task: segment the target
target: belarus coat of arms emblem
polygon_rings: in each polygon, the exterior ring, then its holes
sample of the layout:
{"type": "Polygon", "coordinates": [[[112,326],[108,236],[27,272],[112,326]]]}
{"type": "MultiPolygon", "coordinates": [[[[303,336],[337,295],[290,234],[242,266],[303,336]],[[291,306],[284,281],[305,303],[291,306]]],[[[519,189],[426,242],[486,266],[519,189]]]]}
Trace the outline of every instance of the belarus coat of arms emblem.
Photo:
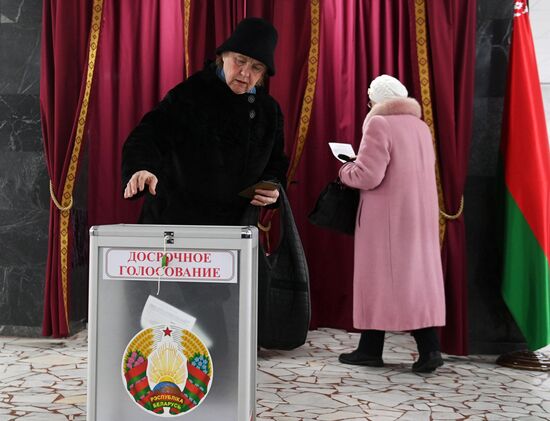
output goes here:
{"type": "Polygon", "coordinates": [[[210,353],[199,337],[190,331],[174,325],[159,325],[141,330],[135,335],[127,346],[122,359],[122,373],[123,381],[129,395],[141,408],[158,416],[166,417],[183,415],[191,411],[199,405],[206,396],[211,386],[213,375],[213,367],[210,353]]]}

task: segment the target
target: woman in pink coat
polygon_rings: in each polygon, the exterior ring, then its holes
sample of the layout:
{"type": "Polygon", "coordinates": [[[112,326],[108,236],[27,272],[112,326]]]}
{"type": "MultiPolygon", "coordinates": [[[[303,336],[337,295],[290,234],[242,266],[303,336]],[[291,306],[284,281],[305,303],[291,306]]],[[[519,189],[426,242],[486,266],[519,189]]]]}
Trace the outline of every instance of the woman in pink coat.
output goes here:
{"type": "Polygon", "coordinates": [[[414,372],[431,372],[443,364],[435,326],[443,326],[445,322],[445,304],[439,241],[438,203],[435,173],[435,156],[429,127],[420,119],[421,111],[418,101],[407,97],[407,90],[396,78],[383,74],[372,81],[368,91],[371,108],[363,123],[363,135],[356,161],[344,164],[339,173],[342,183],[360,190],[360,201],[356,219],[354,269],[354,326],[362,331],[358,348],[353,352],[340,355],[340,363],[383,367],[382,355],[385,331],[411,331],[418,345],[419,359],[413,365],[414,372]]]}

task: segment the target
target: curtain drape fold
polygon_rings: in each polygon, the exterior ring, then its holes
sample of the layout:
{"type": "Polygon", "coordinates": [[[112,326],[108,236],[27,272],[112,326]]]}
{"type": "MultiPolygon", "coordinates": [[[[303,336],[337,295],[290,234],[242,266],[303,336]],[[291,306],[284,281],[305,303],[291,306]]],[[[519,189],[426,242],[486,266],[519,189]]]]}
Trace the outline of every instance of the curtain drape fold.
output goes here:
{"type": "Polygon", "coordinates": [[[215,58],[215,51],[231,33],[239,21],[243,19],[246,15],[246,1],[240,0],[183,0],[184,15],[187,16],[185,24],[185,56],[186,78],[203,68],[205,60],[215,58]]]}
{"type": "Polygon", "coordinates": [[[123,200],[120,169],[122,146],[126,138],[144,114],[156,105],[171,88],[184,79],[183,17],[181,0],[109,1],[104,3],[102,33],[98,48],[99,53],[90,112],[89,136],[88,217],[89,225],[136,222],[140,211],[141,201],[123,200]]]}
{"type": "Polygon", "coordinates": [[[361,126],[367,112],[367,90],[369,82],[380,73],[389,73],[401,79],[410,89],[413,85],[410,69],[412,41],[409,26],[410,15],[407,0],[392,1],[344,2],[334,0],[320,2],[319,63],[309,131],[300,164],[296,172],[296,184],[290,191],[290,198],[309,262],[312,297],[312,328],[326,326],[353,330],[352,318],[353,238],[327,231],[309,224],[306,216],[313,208],[318,195],[328,181],[336,177],[340,164],[330,153],[328,141],[352,142],[357,150],[361,139],[361,126]]]}
{"type": "Polygon", "coordinates": [[[442,348],[446,352],[458,355],[466,355],[468,350],[467,283],[466,244],[464,217],[460,215],[466,179],[470,144],[472,133],[474,81],[476,19],[476,0],[455,0],[447,2],[426,2],[428,31],[431,35],[429,43],[432,84],[432,95],[443,199],[445,213],[458,215],[456,219],[445,219],[445,231],[442,254],[447,310],[447,324],[441,331],[442,348]]]}
{"type": "Polygon", "coordinates": [[[61,337],[69,335],[69,318],[71,253],[74,233],[70,222],[73,192],[83,143],[94,73],[94,68],[101,23],[103,0],[76,2],[67,2],[60,0],[44,0],[43,5],[43,15],[40,90],[41,120],[45,153],[51,192],[48,254],[46,266],[44,301],[43,335],[61,337]]]}
{"type": "MultiPolygon", "coordinates": [[[[288,193],[309,262],[311,282],[312,328],[323,326],[352,329],[353,239],[323,230],[308,223],[307,217],[325,183],[336,177],[340,164],[330,153],[328,141],[344,141],[359,146],[363,119],[367,112],[367,84],[382,72],[398,77],[431,114],[427,115],[435,135],[439,157],[442,204],[448,214],[457,211],[464,188],[472,115],[475,0],[450,0],[444,3],[421,0],[324,1],[266,0],[258,3],[244,0],[162,0],[134,1],[93,0],[79,1],[44,0],[41,94],[44,141],[53,195],[64,208],[70,201],[85,125],[89,141],[88,225],[136,222],[141,202],[123,200],[120,182],[121,147],[128,134],[146,112],[159,102],[169,89],[203,67],[205,59],[215,59],[215,51],[243,17],[259,16],[271,21],[280,33],[275,55],[276,75],[268,83],[268,90],[280,104],[285,118],[285,150],[292,160],[288,193]],[[425,15],[419,20],[417,12],[421,6],[425,15]]],[[[442,252],[447,298],[447,327],[442,330],[444,351],[460,355],[467,351],[465,245],[463,218],[447,222],[442,252]]],[[[45,295],[44,334],[67,335],[70,253],[72,231],[68,225],[69,211],[61,211],[52,203],[50,223],[50,251],[48,259],[45,295]]]]}

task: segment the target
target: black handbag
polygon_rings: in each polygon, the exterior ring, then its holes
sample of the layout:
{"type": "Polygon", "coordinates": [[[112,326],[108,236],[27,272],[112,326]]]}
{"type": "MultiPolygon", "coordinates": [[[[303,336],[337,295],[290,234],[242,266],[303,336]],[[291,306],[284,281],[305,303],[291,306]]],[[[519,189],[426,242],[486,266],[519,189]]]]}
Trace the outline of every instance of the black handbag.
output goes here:
{"type": "MultiPolygon", "coordinates": [[[[280,217],[280,240],[276,250],[267,256],[260,245],[259,249],[258,272],[258,345],[267,349],[290,350],[305,344],[309,327],[311,311],[310,300],[309,275],[308,266],[303,248],[287,197],[283,189],[279,187],[280,197],[280,206],[274,217],[280,217]]],[[[259,208],[254,206],[250,206],[243,219],[246,225],[255,225],[258,220],[259,208]]]]}
{"type": "Polygon", "coordinates": [[[345,186],[338,178],[336,180],[329,182],[320,194],[315,206],[308,216],[309,221],[313,224],[324,228],[328,228],[343,233],[350,235],[354,235],[359,198],[359,190],[345,186]]]}

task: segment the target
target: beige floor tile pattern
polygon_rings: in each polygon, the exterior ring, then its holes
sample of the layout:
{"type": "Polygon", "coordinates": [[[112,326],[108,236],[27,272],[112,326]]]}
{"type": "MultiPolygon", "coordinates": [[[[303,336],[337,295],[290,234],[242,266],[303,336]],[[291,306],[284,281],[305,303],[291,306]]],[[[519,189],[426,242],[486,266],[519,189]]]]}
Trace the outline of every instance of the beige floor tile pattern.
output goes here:
{"type": "MultiPolygon", "coordinates": [[[[550,420],[550,377],[548,373],[507,369],[494,364],[495,356],[445,357],[445,365],[434,374],[415,374],[409,369],[416,356],[414,342],[408,334],[388,334],[384,354],[385,368],[344,366],[337,361],[338,353],[353,350],[358,340],[358,335],[332,329],[320,329],[309,333],[307,344],[293,351],[278,351],[260,350],[258,358],[257,421],[293,421],[310,420],[333,421],[352,421],[515,420],[527,421],[550,420]]],[[[23,420],[48,421],[86,419],[86,387],[87,343],[86,332],[81,332],[73,337],[65,340],[17,338],[0,338],[0,421],[23,420]]]]}

